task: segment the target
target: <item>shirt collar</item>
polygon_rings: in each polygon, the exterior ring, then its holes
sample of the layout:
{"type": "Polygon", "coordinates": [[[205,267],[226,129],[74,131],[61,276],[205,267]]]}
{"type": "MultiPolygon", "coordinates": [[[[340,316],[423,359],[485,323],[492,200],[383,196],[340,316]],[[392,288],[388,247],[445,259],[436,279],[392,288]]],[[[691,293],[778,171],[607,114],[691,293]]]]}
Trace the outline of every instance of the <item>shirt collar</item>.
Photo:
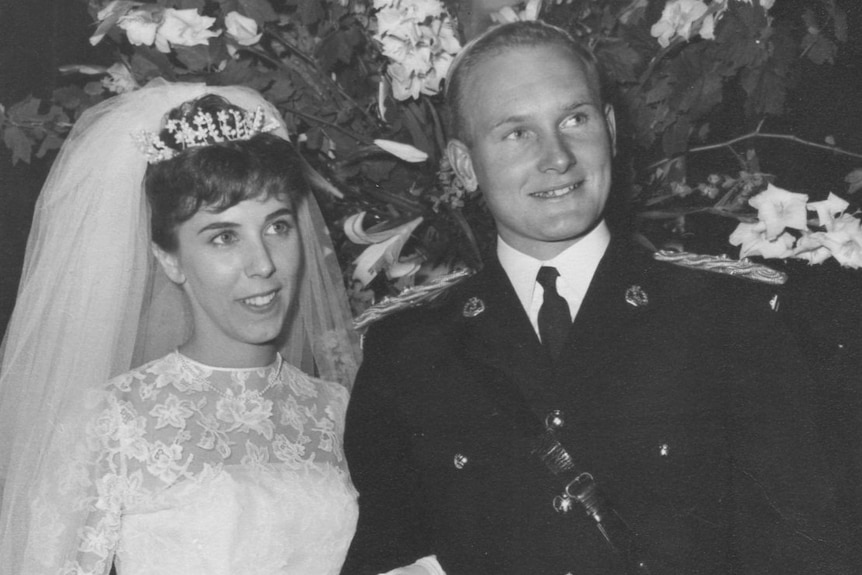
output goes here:
{"type": "Polygon", "coordinates": [[[500,263],[510,280],[523,308],[529,310],[539,268],[545,265],[556,267],[560,274],[560,278],[583,298],[591,282],[600,261],[610,242],[610,231],[603,220],[586,235],[551,260],[541,261],[525,254],[508,245],[501,237],[497,237],[497,255],[500,263]]]}

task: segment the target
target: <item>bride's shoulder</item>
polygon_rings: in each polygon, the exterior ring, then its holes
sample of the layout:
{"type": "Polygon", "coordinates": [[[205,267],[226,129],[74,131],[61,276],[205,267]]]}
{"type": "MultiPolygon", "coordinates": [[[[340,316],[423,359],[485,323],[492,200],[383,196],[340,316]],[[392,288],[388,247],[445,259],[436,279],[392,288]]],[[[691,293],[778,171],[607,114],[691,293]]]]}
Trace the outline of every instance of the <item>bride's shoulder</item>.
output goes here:
{"type": "Polygon", "coordinates": [[[174,351],[162,357],[147,362],[109,379],[106,385],[106,391],[117,393],[128,393],[141,387],[150,388],[159,388],[170,382],[174,382],[182,377],[182,365],[174,351]]]}
{"type": "Polygon", "coordinates": [[[317,403],[332,405],[346,409],[346,405],[349,398],[349,393],[346,387],[339,383],[326,380],[310,375],[285,361],[285,379],[293,393],[298,392],[303,395],[317,398],[317,403]]]}

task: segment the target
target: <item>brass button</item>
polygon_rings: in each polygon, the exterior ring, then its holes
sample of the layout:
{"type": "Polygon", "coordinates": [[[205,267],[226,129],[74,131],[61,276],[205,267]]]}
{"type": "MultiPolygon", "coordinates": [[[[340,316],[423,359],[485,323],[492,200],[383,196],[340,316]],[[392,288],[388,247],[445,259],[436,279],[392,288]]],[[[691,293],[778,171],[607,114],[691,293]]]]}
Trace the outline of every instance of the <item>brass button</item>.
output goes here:
{"type": "Polygon", "coordinates": [[[564,427],[565,423],[565,418],[561,410],[552,410],[546,415],[545,422],[546,429],[551,430],[558,430],[564,427]]]}
{"type": "Polygon", "coordinates": [[[460,453],[456,453],[453,459],[453,463],[456,469],[460,470],[464,468],[469,461],[468,457],[460,453]]]}

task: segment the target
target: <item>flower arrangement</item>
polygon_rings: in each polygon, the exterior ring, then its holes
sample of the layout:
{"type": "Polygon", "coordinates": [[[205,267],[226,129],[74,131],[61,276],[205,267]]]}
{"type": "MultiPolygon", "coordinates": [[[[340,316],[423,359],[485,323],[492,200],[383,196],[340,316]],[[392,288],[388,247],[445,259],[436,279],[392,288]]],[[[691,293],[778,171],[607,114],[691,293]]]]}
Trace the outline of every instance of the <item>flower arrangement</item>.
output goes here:
{"type": "Polygon", "coordinates": [[[740,257],[759,256],[766,258],[793,258],[805,260],[812,264],[820,264],[833,256],[842,266],[857,269],[862,268],[862,221],[858,218],[859,212],[848,213],[849,203],[831,192],[826,200],[809,203],[807,194],[793,193],[770,184],[765,189],[747,202],[758,211],[754,222],[741,222],[730,236],[730,244],[740,246],[740,257]],[[809,219],[808,212],[816,213],[816,217],[809,219]]]}
{"type": "MultiPolygon", "coordinates": [[[[480,267],[483,252],[493,243],[494,231],[479,196],[460,187],[446,161],[440,90],[448,68],[466,40],[462,23],[490,5],[487,22],[541,18],[566,28],[595,51],[606,73],[611,98],[628,128],[619,142],[621,173],[630,174],[630,203],[636,213],[638,237],[649,246],[662,247],[699,212],[734,217],[742,222],[730,240],[747,256],[804,258],[816,264],[828,253],[848,265],[858,265],[859,219],[832,199],[829,208],[774,192],[773,177],[761,172],[755,143],[781,139],[851,159],[862,157],[831,142],[811,142],[791,134],[767,132],[763,126],[782,115],[799,65],[829,65],[847,36],[846,16],[839,0],[817,0],[816,6],[775,19],[775,0],[571,0],[567,1],[467,0],[151,0],[87,0],[96,26],[89,41],[112,48],[115,62],[109,66],[73,65],[62,68],[69,82],[55,90],[52,103],[29,98],[1,111],[0,131],[16,162],[56,149],[82,110],[107,97],[137,89],[153,79],[247,85],[259,91],[280,110],[293,140],[314,169],[312,183],[329,225],[357,315],[372,302],[458,269],[480,267]],[[740,162],[736,175],[709,173],[699,185],[688,184],[702,177],[692,166],[692,158],[728,150],[740,162]],[[739,119],[732,133],[712,134],[717,113],[739,119]],[[800,206],[819,215],[815,224],[799,219],[800,206]],[[748,213],[749,203],[758,210],[758,221],[748,213]]],[[[848,195],[862,189],[862,169],[848,175],[848,195]]]]}

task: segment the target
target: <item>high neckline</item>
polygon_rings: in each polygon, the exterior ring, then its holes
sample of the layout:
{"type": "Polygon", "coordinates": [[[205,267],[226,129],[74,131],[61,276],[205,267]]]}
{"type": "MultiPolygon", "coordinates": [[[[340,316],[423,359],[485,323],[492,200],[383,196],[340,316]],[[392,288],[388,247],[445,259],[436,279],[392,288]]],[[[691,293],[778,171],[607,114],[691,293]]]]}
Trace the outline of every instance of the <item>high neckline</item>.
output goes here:
{"type": "Polygon", "coordinates": [[[274,360],[268,364],[260,366],[242,367],[224,367],[214,366],[197,360],[183,353],[179,349],[175,349],[174,353],[184,361],[195,366],[212,371],[229,372],[265,371],[276,370],[282,365],[283,359],[280,352],[276,352],[276,356],[274,360]]]}

